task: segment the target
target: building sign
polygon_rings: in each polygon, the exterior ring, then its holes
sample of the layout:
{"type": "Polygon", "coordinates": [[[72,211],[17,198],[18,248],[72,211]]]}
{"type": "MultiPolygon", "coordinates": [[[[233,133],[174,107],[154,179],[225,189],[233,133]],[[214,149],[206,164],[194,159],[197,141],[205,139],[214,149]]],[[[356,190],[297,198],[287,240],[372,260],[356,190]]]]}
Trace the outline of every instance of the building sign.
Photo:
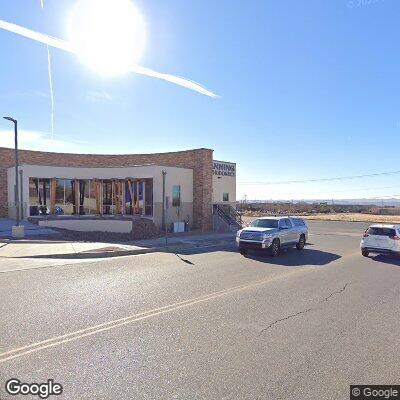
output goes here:
{"type": "Polygon", "coordinates": [[[235,164],[217,161],[213,161],[213,175],[220,176],[228,176],[235,177],[236,175],[236,166],[235,164]]]}

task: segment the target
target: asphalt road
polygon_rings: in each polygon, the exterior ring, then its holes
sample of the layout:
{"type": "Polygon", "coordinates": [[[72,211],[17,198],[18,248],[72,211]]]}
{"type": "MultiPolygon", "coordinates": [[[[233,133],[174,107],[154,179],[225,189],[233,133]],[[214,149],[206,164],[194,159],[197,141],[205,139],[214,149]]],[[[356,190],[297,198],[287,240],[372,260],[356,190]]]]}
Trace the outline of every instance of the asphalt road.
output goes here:
{"type": "Polygon", "coordinates": [[[364,259],[359,252],[360,233],[367,226],[362,223],[328,222],[310,221],[310,243],[302,253],[292,249],[274,259],[255,253],[246,258],[239,255],[232,246],[176,255],[159,253],[12,272],[0,274],[0,369],[1,399],[30,398],[7,395],[3,389],[6,380],[14,376],[24,382],[44,382],[51,378],[63,385],[63,395],[51,398],[74,399],[349,399],[349,384],[400,384],[400,339],[400,260],[380,256],[364,259]]]}

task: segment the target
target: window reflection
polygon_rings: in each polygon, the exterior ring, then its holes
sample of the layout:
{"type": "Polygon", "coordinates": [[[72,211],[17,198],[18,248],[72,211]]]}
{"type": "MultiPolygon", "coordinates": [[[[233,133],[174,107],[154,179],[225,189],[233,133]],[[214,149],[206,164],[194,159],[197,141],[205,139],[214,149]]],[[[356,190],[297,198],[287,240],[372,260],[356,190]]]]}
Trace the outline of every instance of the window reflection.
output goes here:
{"type": "Polygon", "coordinates": [[[103,192],[103,214],[107,215],[113,213],[113,194],[112,181],[110,180],[103,180],[102,184],[103,192]]]}
{"type": "Polygon", "coordinates": [[[30,214],[31,216],[44,215],[48,215],[50,212],[50,179],[29,178],[29,194],[30,214]]]}
{"type": "Polygon", "coordinates": [[[134,215],[146,215],[151,216],[153,213],[153,179],[97,180],[92,180],[84,179],[80,180],[59,178],[48,179],[34,178],[29,178],[29,193],[30,215],[33,216],[48,215],[50,212],[55,215],[91,215],[100,213],[107,215],[119,214],[134,215]]]}

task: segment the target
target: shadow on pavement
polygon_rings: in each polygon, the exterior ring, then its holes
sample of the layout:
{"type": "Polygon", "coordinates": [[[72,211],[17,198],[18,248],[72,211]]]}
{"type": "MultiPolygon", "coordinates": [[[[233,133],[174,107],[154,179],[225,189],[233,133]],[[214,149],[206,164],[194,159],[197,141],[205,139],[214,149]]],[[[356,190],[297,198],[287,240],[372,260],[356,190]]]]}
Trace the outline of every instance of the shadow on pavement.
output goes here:
{"type": "Polygon", "coordinates": [[[249,251],[246,258],[257,260],[257,261],[275,265],[288,266],[297,266],[312,265],[323,266],[328,264],[341,258],[340,255],[323,251],[311,249],[305,249],[300,252],[295,249],[290,249],[281,252],[278,257],[271,257],[265,253],[254,251],[249,251]]]}
{"type": "Polygon", "coordinates": [[[387,264],[396,265],[396,266],[400,266],[400,256],[392,255],[387,255],[379,254],[381,255],[370,256],[370,257],[372,260],[387,264]]]}
{"type": "MultiPolygon", "coordinates": [[[[237,251],[232,238],[227,240],[211,241],[203,241],[199,243],[191,243],[189,242],[172,244],[166,247],[154,247],[150,246],[146,247],[139,247],[136,249],[127,249],[119,248],[117,245],[109,243],[107,247],[85,250],[79,252],[46,254],[42,254],[19,256],[16,258],[55,259],[72,259],[105,258],[125,256],[135,255],[158,252],[174,254],[179,257],[178,253],[182,255],[198,254],[219,251],[237,251]]],[[[192,264],[190,261],[181,259],[188,264],[192,264]]]]}
{"type": "MultiPolygon", "coordinates": [[[[274,265],[289,266],[291,267],[309,265],[324,266],[341,258],[341,255],[314,249],[305,248],[304,250],[300,252],[295,249],[282,250],[278,257],[270,257],[266,252],[254,250],[250,250],[246,256],[246,258],[274,265]]],[[[224,251],[239,253],[235,244],[227,244],[229,245],[193,248],[180,249],[179,254],[184,255],[188,255],[224,251]]]]}

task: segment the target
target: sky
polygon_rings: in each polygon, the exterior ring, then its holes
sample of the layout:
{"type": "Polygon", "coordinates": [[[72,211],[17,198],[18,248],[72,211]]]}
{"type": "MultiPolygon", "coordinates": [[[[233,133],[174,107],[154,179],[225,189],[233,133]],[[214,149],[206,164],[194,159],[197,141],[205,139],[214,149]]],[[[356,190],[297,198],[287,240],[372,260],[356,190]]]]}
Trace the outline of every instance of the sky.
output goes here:
{"type": "MultiPolygon", "coordinates": [[[[74,55],[57,49],[51,49],[55,111],[53,140],[50,135],[51,128],[49,87],[46,46],[0,29],[0,113],[18,118],[22,148],[66,152],[95,153],[139,153],[172,151],[203,147],[214,149],[214,159],[237,162],[237,199],[280,199],[400,197],[400,174],[338,181],[269,184],[275,182],[371,174],[400,170],[400,63],[399,36],[400,2],[393,0],[208,0],[132,0],[145,20],[147,41],[140,65],[200,82],[221,97],[214,99],[170,83],[136,74],[106,77],[94,73],[74,55]]],[[[43,11],[38,0],[0,0],[0,19],[66,40],[66,18],[75,0],[45,0],[43,11]]],[[[7,121],[0,120],[0,146],[13,147],[11,127],[7,121]]]]}

